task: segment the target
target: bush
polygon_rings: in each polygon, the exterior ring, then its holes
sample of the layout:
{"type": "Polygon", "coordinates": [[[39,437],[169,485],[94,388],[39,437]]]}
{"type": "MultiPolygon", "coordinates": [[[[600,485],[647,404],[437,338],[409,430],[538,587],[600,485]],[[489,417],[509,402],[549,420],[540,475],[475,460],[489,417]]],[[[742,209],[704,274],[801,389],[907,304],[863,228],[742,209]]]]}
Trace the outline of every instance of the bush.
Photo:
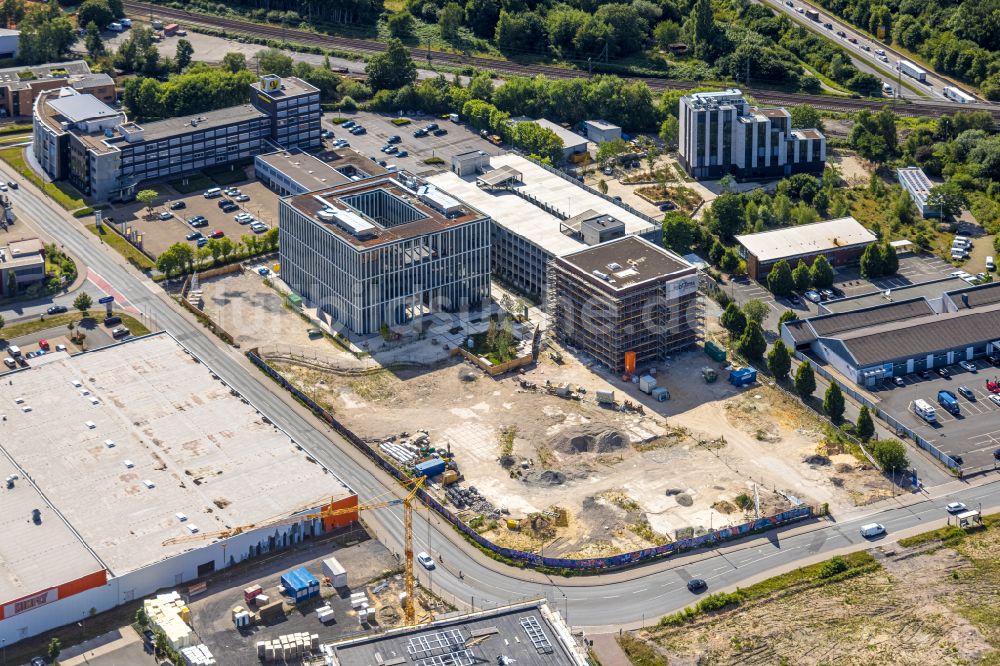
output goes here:
{"type": "Polygon", "coordinates": [[[407,118],[395,118],[390,121],[393,125],[398,126],[403,126],[411,124],[411,120],[407,118]]]}
{"type": "Polygon", "coordinates": [[[836,556],[823,563],[818,575],[820,579],[830,578],[847,570],[849,566],[844,557],[836,556]]]}

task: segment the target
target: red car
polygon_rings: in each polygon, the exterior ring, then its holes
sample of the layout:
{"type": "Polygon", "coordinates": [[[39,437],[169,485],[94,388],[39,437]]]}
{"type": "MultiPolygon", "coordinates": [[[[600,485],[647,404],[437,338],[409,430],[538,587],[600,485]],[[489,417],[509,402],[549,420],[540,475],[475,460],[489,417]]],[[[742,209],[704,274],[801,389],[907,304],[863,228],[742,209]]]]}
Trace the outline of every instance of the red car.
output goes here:
{"type": "Polygon", "coordinates": [[[51,350],[50,349],[50,346],[47,340],[42,339],[38,342],[40,349],[47,351],[51,350]]]}
{"type": "Polygon", "coordinates": [[[1000,383],[994,380],[986,380],[986,388],[992,393],[1000,393],[1000,383]]]}
{"type": "Polygon", "coordinates": [[[224,236],[224,232],[221,230],[216,230],[208,237],[213,238],[221,238],[224,236]]]}

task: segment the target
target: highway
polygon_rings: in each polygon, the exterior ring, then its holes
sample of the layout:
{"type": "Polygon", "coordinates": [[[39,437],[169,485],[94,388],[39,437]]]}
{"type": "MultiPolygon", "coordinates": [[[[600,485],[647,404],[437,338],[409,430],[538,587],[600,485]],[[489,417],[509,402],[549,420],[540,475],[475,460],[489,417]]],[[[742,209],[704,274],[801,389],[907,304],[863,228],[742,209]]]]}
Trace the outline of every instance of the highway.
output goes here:
{"type": "MultiPolygon", "coordinates": [[[[807,3],[802,0],[761,0],[774,9],[795,21],[839,44],[849,53],[854,60],[865,63],[866,69],[874,73],[891,86],[896,94],[900,93],[900,77],[896,69],[897,61],[906,57],[883,43],[872,39],[843,20],[817,5],[807,3]],[[811,9],[819,11],[820,17],[817,22],[807,18],[804,12],[811,9]],[[884,51],[887,62],[880,59],[876,53],[877,49],[884,51]],[[832,25],[832,30],[824,27],[828,23],[832,25]],[[855,39],[857,43],[852,43],[848,39],[855,39]],[[843,33],[843,38],[837,33],[843,33]]],[[[907,85],[922,92],[923,96],[938,100],[949,100],[944,96],[943,87],[955,85],[934,73],[929,67],[923,67],[927,72],[927,83],[922,83],[913,78],[903,74],[901,79],[904,84],[901,91],[903,97],[914,98],[915,94],[907,89],[907,85]]],[[[967,88],[962,87],[963,93],[972,94],[967,88]]]]}
{"type": "MultiPolygon", "coordinates": [[[[705,578],[712,592],[758,579],[774,569],[802,564],[847,549],[865,547],[857,526],[871,519],[860,518],[843,523],[818,522],[775,530],[750,541],[606,576],[552,579],[533,571],[520,571],[485,559],[458,537],[454,530],[435,519],[428,525],[423,511],[415,516],[415,551],[429,550],[441,563],[433,573],[419,570],[420,578],[442,597],[461,606],[482,607],[542,595],[567,614],[572,624],[593,631],[610,631],[642,624],[687,605],[694,599],[684,585],[692,577],[705,578]]],[[[358,453],[279,390],[263,374],[250,367],[239,352],[228,347],[182,313],[154,283],[124,264],[123,259],[21,178],[22,189],[16,203],[20,219],[29,218],[34,225],[42,226],[82,262],[102,275],[153,323],[163,327],[274,421],[299,444],[333,470],[359,493],[361,501],[384,496],[393,483],[380,472],[373,472],[358,453]]],[[[1000,486],[993,484],[973,488],[953,481],[958,491],[944,498],[921,499],[909,507],[896,504],[877,517],[888,528],[890,540],[904,530],[933,528],[944,520],[943,504],[959,498],[971,507],[1000,505],[1000,486]]],[[[396,553],[401,553],[402,517],[399,508],[380,510],[363,516],[384,543],[396,553]]]]}

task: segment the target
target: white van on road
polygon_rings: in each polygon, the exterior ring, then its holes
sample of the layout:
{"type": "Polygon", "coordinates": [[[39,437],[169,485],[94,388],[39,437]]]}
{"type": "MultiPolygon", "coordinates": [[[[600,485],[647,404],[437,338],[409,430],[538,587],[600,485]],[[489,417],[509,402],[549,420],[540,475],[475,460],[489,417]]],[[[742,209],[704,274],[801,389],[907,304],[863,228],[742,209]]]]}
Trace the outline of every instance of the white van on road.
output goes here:
{"type": "Polygon", "coordinates": [[[885,533],[885,529],[884,526],[878,523],[870,523],[860,527],[860,533],[865,538],[871,538],[885,533]]]}

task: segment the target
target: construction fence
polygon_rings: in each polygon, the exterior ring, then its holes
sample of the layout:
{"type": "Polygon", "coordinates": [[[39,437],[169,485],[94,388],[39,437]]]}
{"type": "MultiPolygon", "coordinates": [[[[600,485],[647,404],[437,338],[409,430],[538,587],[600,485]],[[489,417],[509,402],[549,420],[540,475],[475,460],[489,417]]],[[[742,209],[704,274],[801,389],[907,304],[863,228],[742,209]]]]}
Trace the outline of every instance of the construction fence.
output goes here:
{"type": "MultiPolygon", "coordinates": [[[[525,566],[594,571],[623,567],[665,558],[675,554],[737,538],[805,519],[813,515],[812,506],[803,505],[772,516],[753,520],[743,524],[709,532],[705,534],[655,547],[612,556],[588,559],[569,559],[544,557],[537,554],[498,546],[476,532],[421,487],[416,496],[427,506],[435,511],[483,549],[525,566]]],[[[280,385],[382,469],[401,482],[409,481],[410,476],[387,461],[371,446],[364,441],[263,360],[255,349],[245,352],[248,359],[280,385]]]]}

